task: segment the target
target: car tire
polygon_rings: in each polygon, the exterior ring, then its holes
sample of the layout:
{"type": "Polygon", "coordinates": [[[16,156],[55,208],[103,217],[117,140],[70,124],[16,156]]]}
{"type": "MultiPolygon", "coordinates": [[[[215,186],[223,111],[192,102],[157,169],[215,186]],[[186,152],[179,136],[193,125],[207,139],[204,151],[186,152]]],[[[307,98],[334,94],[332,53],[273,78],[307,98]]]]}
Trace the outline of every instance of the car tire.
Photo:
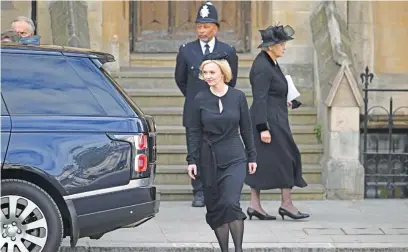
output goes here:
{"type": "Polygon", "coordinates": [[[2,238],[6,240],[7,246],[2,241],[0,247],[6,246],[6,252],[14,252],[14,247],[24,246],[30,252],[36,244],[42,246],[42,252],[55,251],[59,250],[63,236],[63,221],[58,207],[49,194],[35,184],[19,179],[6,179],[1,181],[1,208],[8,208],[7,215],[1,214],[2,230],[2,238]],[[10,205],[16,206],[15,215],[8,211],[14,212],[10,205]],[[18,217],[13,218],[13,215],[18,217]],[[35,242],[32,243],[30,239],[35,242]],[[23,242],[25,239],[25,245],[23,242]]]}

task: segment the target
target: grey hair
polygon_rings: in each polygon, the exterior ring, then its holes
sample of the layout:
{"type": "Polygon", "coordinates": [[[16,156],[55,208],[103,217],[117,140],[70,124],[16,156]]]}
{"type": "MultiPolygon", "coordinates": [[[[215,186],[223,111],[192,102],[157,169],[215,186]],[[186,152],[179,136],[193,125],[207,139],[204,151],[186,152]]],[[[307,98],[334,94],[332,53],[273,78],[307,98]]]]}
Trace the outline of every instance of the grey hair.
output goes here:
{"type": "Polygon", "coordinates": [[[12,25],[12,29],[15,22],[23,21],[29,24],[29,30],[34,33],[35,29],[35,26],[33,21],[31,21],[33,20],[24,16],[18,16],[17,18],[13,20],[11,27],[12,25]]]}

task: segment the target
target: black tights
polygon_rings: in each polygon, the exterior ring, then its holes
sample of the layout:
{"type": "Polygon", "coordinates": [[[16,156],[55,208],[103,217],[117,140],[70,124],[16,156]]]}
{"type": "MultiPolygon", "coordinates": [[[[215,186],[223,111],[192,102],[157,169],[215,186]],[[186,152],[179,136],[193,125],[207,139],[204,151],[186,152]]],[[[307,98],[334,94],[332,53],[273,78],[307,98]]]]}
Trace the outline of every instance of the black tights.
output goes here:
{"type": "Polygon", "coordinates": [[[219,244],[222,252],[228,252],[229,231],[231,231],[231,236],[232,236],[235,248],[235,252],[241,252],[243,251],[242,246],[243,239],[244,225],[244,221],[242,220],[237,220],[226,224],[224,224],[214,230],[219,244]]]}

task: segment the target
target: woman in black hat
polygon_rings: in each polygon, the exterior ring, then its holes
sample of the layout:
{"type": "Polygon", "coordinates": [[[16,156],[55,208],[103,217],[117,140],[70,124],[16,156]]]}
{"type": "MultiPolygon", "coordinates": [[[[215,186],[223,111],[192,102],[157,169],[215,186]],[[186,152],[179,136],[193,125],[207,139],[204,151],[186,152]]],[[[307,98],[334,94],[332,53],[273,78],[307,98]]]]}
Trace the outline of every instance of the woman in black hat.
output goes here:
{"type": "Polygon", "coordinates": [[[277,217],[268,215],[261,207],[260,198],[260,190],[275,189],[281,189],[282,196],[281,205],[278,211],[282,218],[285,216],[295,219],[301,219],[309,217],[309,214],[301,213],[293,204],[291,198],[291,190],[294,186],[303,187],[308,186],[302,176],[302,169],[301,156],[297,146],[293,139],[288,119],[288,106],[293,105],[287,102],[288,83],[276,60],[285,54],[286,42],[293,39],[294,30],[289,26],[271,26],[264,30],[260,30],[262,38],[262,43],[257,47],[262,49],[253,62],[250,72],[250,83],[252,87],[253,99],[253,103],[250,110],[252,119],[254,138],[257,154],[257,159],[258,169],[256,174],[248,174],[246,178],[245,183],[251,187],[251,197],[250,206],[247,211],[250,219],[254,216],[263,220],[273,220],[277,217]]]}
{"type": "Polygon", "coordinates": [[[189,176],[194,180],[197,173],[197,166],[200,170],[204,191],[204,202],[207,209],[206,220],[210,227],[214,230],[222,252],[227,252],[230,231],[234,242],[236,252],[242,252],[242,244],[245,215],[242,211],[239,202],[247,170],[250,175],[256,171],[256,155],[253,138],[251,121],[247,101],[243,92],[227,85],[233,76],[227,58],[228,54],[214,52],[205,56],[200,68],[200,78],[205,80],[209,87],[199,92],[194,98],[189,130],[187,136],[188,155],[187,156],[189,176]]]}

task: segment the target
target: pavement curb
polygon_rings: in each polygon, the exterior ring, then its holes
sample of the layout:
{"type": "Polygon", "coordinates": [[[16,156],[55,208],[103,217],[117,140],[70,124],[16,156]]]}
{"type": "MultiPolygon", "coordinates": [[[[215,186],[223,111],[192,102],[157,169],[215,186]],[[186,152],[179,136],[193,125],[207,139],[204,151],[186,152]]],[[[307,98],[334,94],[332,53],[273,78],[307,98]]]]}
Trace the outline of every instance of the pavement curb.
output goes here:
{"type": "MultiPolygon", "coordinates": [[[[243,245],[245,252],[326,252],[393,252],[408,252],[408,240],[407,243],[247,243],[243,245]]],[[[69,247],[65,246],[61,248],[60,252],[140,252],[221,252],[217,243],[165,243],[133,244],[111,243],[107,246],[99,245],[80,245],[73,249],[69,247]]],[[[230,245],[230,251],[234,252],[232,243],[230,245]]]]}

